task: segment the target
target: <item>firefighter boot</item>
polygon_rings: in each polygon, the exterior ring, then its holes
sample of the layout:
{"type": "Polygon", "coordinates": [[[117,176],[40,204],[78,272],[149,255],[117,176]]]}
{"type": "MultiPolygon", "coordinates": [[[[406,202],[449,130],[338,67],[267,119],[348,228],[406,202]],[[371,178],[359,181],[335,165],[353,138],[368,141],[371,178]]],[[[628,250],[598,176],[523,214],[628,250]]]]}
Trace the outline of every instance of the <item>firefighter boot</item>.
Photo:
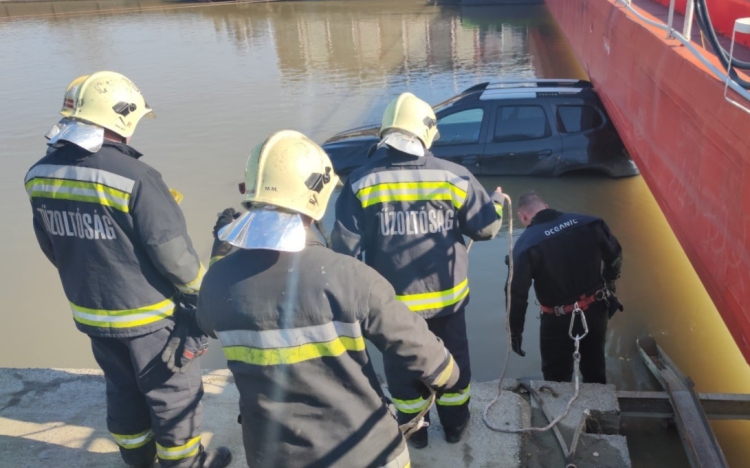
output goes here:
{"type": "Polygon", "coordinates": [[[461,424],[453,428],[444,427],[445,435],[445,440],[449,443],[453,444],[458,443],[461,439],[468,426],[469,420],[468,416],[465,421],[461,424]]]}
{"type": "Polygon", "coordinates": [[[226,447],[221,446],[214,450],[202,451],[198,467],[203,468],[225,468],[232,462],[232,452],[226,447]]]}
{"type": "MultiPolygon", "coordinates": [[[[141,458],[147,461],[140,463],[132,464],[128,464],[129,468],[154,468],[156,464],[157,460],[156,448],[153,442],[144,447],[139,450],[146,450],[146,454],[141,458]]],[[[128,461],[125,462],[128,463],[128,461]]]]}
{"type": "Polygon", "coordinates": [[[428,436],[427,427],[424,427],[412,434],[408,440],[410,446],[415,449],[421,449],[425,448],[428,444],[428,436]]]}
{"type": "Polygon", "coordinates": [[[154,459],[153,461],[142,464],[136,465],[129,465],[130,468],[154,468],[156,460],[154,459]]]}

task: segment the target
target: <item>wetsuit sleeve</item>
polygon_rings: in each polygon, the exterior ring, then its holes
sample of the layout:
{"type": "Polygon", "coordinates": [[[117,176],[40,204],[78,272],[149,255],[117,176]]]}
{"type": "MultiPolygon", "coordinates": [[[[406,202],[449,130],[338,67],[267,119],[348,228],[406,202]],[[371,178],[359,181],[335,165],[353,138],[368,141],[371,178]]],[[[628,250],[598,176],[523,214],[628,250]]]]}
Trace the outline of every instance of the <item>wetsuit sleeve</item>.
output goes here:
{"type": "Polygon", "coordinates": [[[56,266],[56,262],[54,254],[53,245],[48,233],[42,223],[37,217],[38,215],[34,212],[33,221],[33,228],[40,247],[43,252],[52,264],[56,266]]]}
{"type": "Polygon", "coordinates": [[[606,224],[603,220],[600,224],[600,245],[604,266],[602,274],[606,282],[613,281],[619,278],[622,265],[622,249],[620,244],[614,235],[610,231],[606,224]]]}
{"type": "Polygon", "coordinates": [[[424,319],[412,312],[404,305],[396,300],[394,288],[383,278],[373,271],[371,276],[365,279],[370,283],[369,309],[362,321],[364,337],[373,343],[383,354],[385,359],[401,367],[404,377],[411,380],[415,383],[420,382],[435,389],[453,386],[458,381],[459,370],[453,358],[440,339],[429,330],[424,319]]]}
{"type": "Polygon", "coordinates": [[[532,271],[529,250],[525,250],[520,252],[514,252],[514,267],[513,276],[511,284],[511,305],[509,315],[511,334],[515,336],[523,334],[524,329],[526,312],[528,305],[528,296],[529,290],[532,284],[532,271]]]}
{"type": "Polygon", "coordinates": [[[363,253],[362,242],[362,238],[364,230],[364,211],[359,200],[353,190],[350,176],[340,193],[339,197],[336,203],[336,219],[333,231],[331,235],[331,247],[335,252],[358,258],[363,253]]]}
{"type": "Polygon", "coordinates": [[[158,172],[150,168],[139,180],[134,189],[131,212],[135,229],[153,264],[182,294],[196,294],[200,288],[201,282],[205,271],[188,235],[185,219],[182,212],[158,172]]]}
{"type": "Polygon", "coordinates": [[[469,174],[469,186],[464,203],[458,211],[458,216],[461,233],[476,241],[487,240],[492,239],[501,228],[502,220],[502,209],[504,200],[493,192],[493,197],[490,197],[485,190],[473,175],[469,174]]]}

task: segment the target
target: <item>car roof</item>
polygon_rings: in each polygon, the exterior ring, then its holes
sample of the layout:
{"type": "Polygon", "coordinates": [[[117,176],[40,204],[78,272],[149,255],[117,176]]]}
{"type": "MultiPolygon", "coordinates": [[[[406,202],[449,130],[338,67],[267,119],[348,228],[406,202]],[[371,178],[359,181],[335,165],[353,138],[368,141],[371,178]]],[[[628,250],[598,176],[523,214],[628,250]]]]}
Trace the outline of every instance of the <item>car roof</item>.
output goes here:
{"type": "Polygon", "coordinates": [[[470,87],[457,96],[451,99],[446,107],[454,106],[469,101],[511,99],[526,99],[544,97],[569,96],[577,95],[584,98],[594,95],[592,83],[584,80],[568,79],[534,79],[532,80],[504,80],[492,82],[486,82],[470,87]]]}

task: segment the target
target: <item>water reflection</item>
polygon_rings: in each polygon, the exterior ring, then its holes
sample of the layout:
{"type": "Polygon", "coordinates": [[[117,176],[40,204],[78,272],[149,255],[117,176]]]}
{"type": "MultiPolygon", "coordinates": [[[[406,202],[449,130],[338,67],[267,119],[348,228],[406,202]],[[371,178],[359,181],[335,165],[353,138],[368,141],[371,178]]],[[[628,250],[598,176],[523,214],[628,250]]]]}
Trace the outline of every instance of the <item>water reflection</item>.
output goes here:
{"type": "Polygon", "coordinates": [[[473,8],[461,10],[456,6],[439,6],[414,3],[398,6],[399,15],[384,15],[383,11],[395,6],[389,2],[356,2],[356,10],[344,3],[328,2],[320,5],[293,3],[269,6],[261,14],[250,17],[237,15],[237,10],[229,9],[208,10],[202,13],[212,17],[217,31],[234,44],[239,53],[246,53],[258,45],[260,36],[269,35],[273,40],[282,77],[292,83],[308,80],[311,75],[320,73],[344,75],[352,79],[366,81],[368,76],[376,75],[385,80],[395,73],[407,83],[428,77],[431,72],[478,75],[482,73],[484,65],[502,60],[505,66],[498,73],[522,77],[535,76],[541,54],[533,55],[530,50],[546,50],[529,42],[544,39],[536,28],[548,18],[545,9],[513,8],[507,10],[500,21],[497,9],[473,8]]]}

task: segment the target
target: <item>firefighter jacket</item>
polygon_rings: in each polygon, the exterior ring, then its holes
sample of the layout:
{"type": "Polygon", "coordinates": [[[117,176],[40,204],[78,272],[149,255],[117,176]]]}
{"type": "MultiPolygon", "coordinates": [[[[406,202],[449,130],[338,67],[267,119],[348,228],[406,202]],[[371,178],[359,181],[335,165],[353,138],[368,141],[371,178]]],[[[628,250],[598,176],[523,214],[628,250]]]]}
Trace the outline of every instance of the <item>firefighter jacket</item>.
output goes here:
{"type": "Polygon", "coordinates": [[[528,292],[533,282],[539,304],[550,307],[572,305],[583,295],[589,296],[602,288],[606,282],[613,281],[619,277],[622,261],[622,248],[604,221],[599,218],[577,214],[563,213],[549,208],[537,213],[526,230],[519,237],[514,247],[514,268],[511,290],[510,326],[512,335],[522,335],[528,301],[528,292]]]}
{"type": "Polygon", "coordinates": [[[184,217],[158,172],[137,159],[142,155],[128,145],[106,141],[101,149],[94,154],[68,143],[50,148],[47,154],[28,171],[24,182],[32,204],[34,230],[42,251],[57,268],[77,326],[82,332],[99,337],[131,337],[145,334],[166,326],[172,319],[177,293],[197,294],[203,274],[203,268],[188,236],[184,217]]]}
{"type": "Polygon", "coordinates": [[[364,261],[391,282],[399,300],[426,319],[451,314],[466,306],[469,300],[468,257],[463,235],[475,240],[490,240],[501,228],[503,198],[492,199],[468,170],[453,163],[435,158],[429,151],[421,158],[386,147],[375,152],[371,162],[351,173],[336,203],[336,221],[332,236],[332,246],[335,251],[353,256],[364,254],[364,261]]]}
{"type": "Polygon", "coordinates": [[[308,229],[308,245],[298,253],[239,249],[214,264],[207,273],[199,296],[197,315],[200,327],[209,335],[219,339],[239,391],[244,443],[248,465],[254,468],[371,467],[403,468],[408,465],[408,453],[395,418],[389,411],[365,347],[366,338],[388,358],[403,367],[405,377],[416,386],[440,387],[454,385],[458,378],[458,367],[439,339],[429,331],[426,322],[395,300],[393,287],[376,272],[359,261],[332,252],[308,229]]]}

